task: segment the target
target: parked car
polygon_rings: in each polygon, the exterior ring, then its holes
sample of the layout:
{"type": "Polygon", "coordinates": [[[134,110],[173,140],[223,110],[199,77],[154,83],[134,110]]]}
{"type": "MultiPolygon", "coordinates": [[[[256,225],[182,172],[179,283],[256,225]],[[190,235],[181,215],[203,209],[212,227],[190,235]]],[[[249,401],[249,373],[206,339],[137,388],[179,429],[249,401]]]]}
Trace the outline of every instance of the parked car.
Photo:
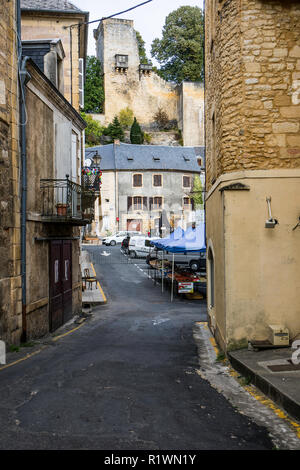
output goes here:
{"type": "MultiPolygon", "coordinates": [[[[174,253],[174,261],[175,265],[179,265],[188,266],[192,271],[197,272],[206,272],[206,253],[196,253],[198,252],[192,253],[183,254],[185,253],[174,253]]],[[[146,258],[147,265],[151,259],[162,259],[162,256],[166,260],[172,262],[173,258],[173,253],[165,252],[161,250],[157,250],[154,246],[150,251],[146,258]]]]}
{"type": "Polygon", "coordinates": [[[138,235],[142,233],[141,232],[135,231],[119,231],[112,235],[104,238],[102,238],[102,243],[107,246],[109,245],[113,246],[119,243],[121,244],[121,243],[127,235],[132,236],[138,235]]]}
{"type": "Polygon", "coordinates": [[[154,245],[150,242],[155,239],[153,238],[142,236],[133,236],[135,237],[131,237],[129,242],[128,253],[131,258],[141,257],[142,258],[146,258],[147,256],[150,252],[154,245]]]}

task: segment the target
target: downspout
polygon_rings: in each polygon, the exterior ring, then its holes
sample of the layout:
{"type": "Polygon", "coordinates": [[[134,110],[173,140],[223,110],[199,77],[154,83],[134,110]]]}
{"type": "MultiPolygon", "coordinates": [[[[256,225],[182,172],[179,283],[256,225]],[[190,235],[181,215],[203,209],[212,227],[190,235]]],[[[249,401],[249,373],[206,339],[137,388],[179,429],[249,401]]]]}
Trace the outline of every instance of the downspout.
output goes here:
{"type": "Polygon", "coordinates": [[[21,167],[21,275],[22,297],[22,334],[21,341],[25,343],[27,334],[26,321],[26,239],[26,219],[27,197],[27,166],[26,143],[26,121],[27,117],[25,100],[26,84],[31,78],[26,69],[26,63],[29,58],[25,57],[21,64],[21,53],[22,47],[20,42],[21,40],[21,25],[20,0],[17,0],[17,21],[18,43],[18,56],[19,86],[20,126],[21,167]]]}
{"type": "Polygon", "coordinates": [[[205,34],[206,30],[205,25],[205,19],[206,13],[205,15],[206,10],[205,5],[206,1],[204,0],[203,1],[203,55],[203,72],[204,94],[204,114],[203,112],[204,118],[204,150],[205,172],[205,178],[204,195],[203,199],[204,207],[205,220],[204,227],[205,234],[204,232],[204,238],[206,246],[207,246],[206,234],[206,200],[207,188],[206,167],[206,111],[206,105],[205,107],[206,101],[205,97],[206,99],[205,74],[205,61],[206,43],[206,39],[205,34]]]}

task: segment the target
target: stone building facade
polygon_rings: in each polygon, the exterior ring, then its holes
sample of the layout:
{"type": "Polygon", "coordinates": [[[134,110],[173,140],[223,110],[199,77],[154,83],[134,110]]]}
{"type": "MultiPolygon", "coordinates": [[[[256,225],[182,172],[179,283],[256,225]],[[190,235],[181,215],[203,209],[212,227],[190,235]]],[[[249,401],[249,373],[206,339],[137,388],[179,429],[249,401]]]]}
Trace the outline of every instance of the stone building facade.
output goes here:
{"type": "Polygon", "coordinates": [[[82,304],[81,299],[80,236],[80,226],[87,225],[83,215],[81,177],[81,134],[85,127],[85,123],[77,112],[52,84],[31,59],[26,62],[26,69],[30,77],[25,90],[27,115],[26,134],[27,178],[26,237],[26,310],[25,324],[27,339],[40,337],[58,328],[73,316],[81,311],[82,304]]]}
{"type": "Polygon", "coordinates": [[[300,228],[293,229],[299,220],[300,207],[300,3],[295,0],[210,0],[206,2],[205,15],[206,43],[205,49],[206,113],[206,220],[208,255],[208,306],[210,325],[223,349],[245,346],[249,340],[267,338],[269,324],[282,324],[289,328],[291,339],[300,332],[300,314],[298,296],[300,285],[300,228]],[[274,218],[279,222],[268,226],[266,219],[274,218]]]}
{"type": "Polygon", "coordinates": [[[51,50],[47,51],[46,63],[49,63],[55,54],[53,46],[55,41],[60,40],[63,48],[65,57],[62,65],[62,58],[59,56],[58,67],[58,74],[61,76],[58,88],[77,111],[80,109],[81,94],[80,90],[83,89],[83,84],[87,45],[88,25],[84,24],[78,26],[79,23],[86,23],[89,19],[89,13],[81,10],[69,1],[61,0],[54,2],[50,0],[21,0],[22,26],[22,41],[26,41],[27,48],[32,40],[37,48],[37,41],[53,40],[51,50]]]}
{"type": "Polygon", "coordinates": [[[22,327],[21,280],[21,269],[20,262],[21,256],[19,179],[20,162],[19,141],[19,121],[17,64],[18,64],[17,38],[16,33],[17,15],[16,2],[13,0],[9,2],[1,0],[0,5],[1,16],[0,25],[0,150],[0,277],[0,339],[10,343],[18,343],[21,335],[22,327]]]}
{"type": "Polygon", "coordinates": [[[140,231],[145,234],[149,232],[154,236],[160,236],[159,225],[164,223],[166,231],[171,226],[180,226],[185,229],[197,221],[193,202],[192,193],[196,174],[204,180],[204,148],[156,146],[149,145],[145,146],[121,143],[116,140],[113,144],[86,149],[86,155],[89,159],[95,150],[101,155],[102,184],[100,193],[101,203],[99,210],[95,210],[99,217],[95,219],[95,231],[97,235],[104,236],[109,232],[124,231],[140,231]]]}
{"type": "Polygon", "coordinates": [[[179,86],[165,81],[152,71],[151,66],[140,64],[137,41],[133,21],[113,18],[102,21],[94,32],[96,43],[97,56],[102,64],[104,76],[105,102],[105,117],[99,116],[99,120],[107,125],[123,108],[130,107],[139,122],[144,128],[151,129],[154,124],[154,116],[160,107],[166,112],[170,121],[176,120],[182,132],[184,146],[195,146],[204,144],[204,89],[202,83],[185,82],[179,86]]]}

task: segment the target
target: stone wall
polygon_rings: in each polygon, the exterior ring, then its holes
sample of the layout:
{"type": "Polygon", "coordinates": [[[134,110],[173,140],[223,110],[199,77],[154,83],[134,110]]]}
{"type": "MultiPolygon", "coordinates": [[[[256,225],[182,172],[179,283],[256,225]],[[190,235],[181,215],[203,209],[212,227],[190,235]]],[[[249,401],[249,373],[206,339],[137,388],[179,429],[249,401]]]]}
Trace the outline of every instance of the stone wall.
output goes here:
{"type": "Polygon", "coordinates": [[[17,71],[17,44],[15,32],[16,28],[16,8],[15,1],[8,2],[0,0],[0,9],[1,13],[0,24],[0,148],[0,280],[0,338],[9,343],[19,343],[22,324],[21,316],[22,310],[21,304],[20,227],[19,161],[19,144],[18,125],[19,121],[18,104],[17,71]]]}
{"type": "Polygon", "coordinates": [[[166,112],[170,121],[177,121],[182,132],[185,146],[203,145],[204,138],[203,119],[199,119],[199,113],[203,115],[204,103],[204,94],[203,85],[198,83],[183,83],[180,87],[173,83],[165,81],[153,72],[141,72],[139,68],[140,64],[137,41],[133,21],[120,19],[110,19],[101,22],[98,29],[94,31],[96,40],[97,56],[103,65],[105,97],[105,124],[110,123],[121,110],[127,107],[131,109],[142,127],[156,129],[156,124],[154,116],[160,107],[166,112]],[[116,54],[128,56],[128,68],[116,68],[116,54]]]}
{"type": "Polygon", "coordinates": [[[274,0],[270,1],[254,0],[228,0],[220,2],[208,2],[206,18],[206,103],[207,119],[206,124],[207,146],[207,184],[209,188],[221,173],[244,169],[300,168],[300,141],[299,136],[300,120],[300,3],[295,0],[274,0]],[[210,8],[216,8],[213,18],[210,8]]]}
{"type": "Polygon", "coordinates": [[[63,93],[67,100],[72,103],[75,109],[79,111],[79,58],[84,56],[80,53],[79,28],[71,28],[72,33],[70,38],[70,25],[85,21],[85,16],[80,14],[72,15],[65,15],[58,13],[48,15],[44,13],[22,11],[22,40],[49,39],[61,39],[65,54],[64,65],[64,89],[63,93]],[[71,38],[72,40],[72,75],[71,72],[71,58],[70,54],[71,48],[71,38]],[[72,80],[72,88],[71,85],[71,78],[72,80]],[[71,88],[72,90],[72,98],[71,95],[71,88]]]}

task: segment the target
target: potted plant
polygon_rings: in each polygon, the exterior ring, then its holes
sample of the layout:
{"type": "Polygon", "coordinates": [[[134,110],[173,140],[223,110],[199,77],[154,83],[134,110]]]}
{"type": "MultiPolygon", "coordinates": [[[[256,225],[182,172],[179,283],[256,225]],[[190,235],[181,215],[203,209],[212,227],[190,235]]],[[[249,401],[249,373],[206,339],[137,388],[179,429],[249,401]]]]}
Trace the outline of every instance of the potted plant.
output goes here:
{"type": "Polygon", "coordinates": [[[68,205],[64,203],[57,203],[56,205],[57,211],[57,215],[60,216],[66,216],[67,214],[67,209],[68,205]]]}

